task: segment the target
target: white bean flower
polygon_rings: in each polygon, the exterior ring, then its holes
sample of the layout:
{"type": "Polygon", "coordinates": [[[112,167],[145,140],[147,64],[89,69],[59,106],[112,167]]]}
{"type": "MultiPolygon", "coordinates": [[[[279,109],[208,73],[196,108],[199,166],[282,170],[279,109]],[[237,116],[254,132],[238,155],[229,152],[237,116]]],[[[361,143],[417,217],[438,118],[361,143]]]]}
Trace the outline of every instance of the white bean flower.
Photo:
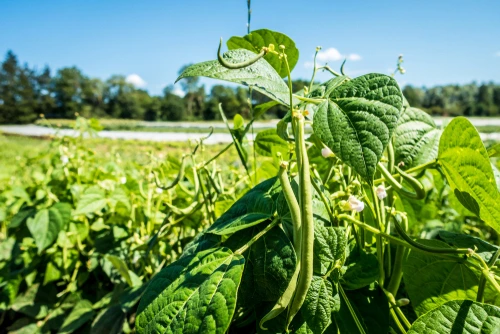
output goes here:
{"type": "Polygon", "coordinates": [[[120,183],[123,184],[125,184],[127,181],[126,177],[121,177],[120,179],[120,183]]]}
{"type": "Polygon", "coordinates": [[[378,198],[381,200],[382,200],[387,197],[387,193],[385,187],[383,185],[379,185],[376,189],[376,193],[378,198]]]}
{"type": "Polygon", "coordinates": [[[334,154],[331,150],[330,148],[326,147],[324,147],[321,151],[322,156],[325,158],[333,157],[334,155],[334,154]]]}
{"type": "Polygon", "coordinates": [[[163,189],[158,187],[156,188],[156,192],[159,194],[163,193],[163,189]]]}
{"type": "Polygon", "coordinates": [[[349,206],[352,211],[361,212],[364,208],[365,205],[364,202],[351,195],[348,200],[349,206]]]}
{"type": "Polygon", "coordinates": [[[69,158],[65,155],[62,155],[60,158],[61,161],[63,166],[67,164],[69,162],[69,158]]]}

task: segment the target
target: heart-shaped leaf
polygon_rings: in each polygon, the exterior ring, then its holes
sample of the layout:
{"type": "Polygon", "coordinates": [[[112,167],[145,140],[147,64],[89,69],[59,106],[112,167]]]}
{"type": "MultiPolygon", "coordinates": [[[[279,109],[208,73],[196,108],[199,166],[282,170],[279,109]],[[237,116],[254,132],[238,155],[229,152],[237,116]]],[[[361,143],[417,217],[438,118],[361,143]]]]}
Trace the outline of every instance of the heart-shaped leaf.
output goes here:
{"type": "Polygon", "coordinates": [[[351,167],[368,182],[372,182],[376,167],[397,125],[403,103],[401,90],[393,78],[382,74],[368,74],[349,81],[335,88],[330,95],[328,100],[321,103],[315,113],[313,126],[314,132],[340,159],[351,167]]]}
{"type": "MultiPolygon", "coordinates": [[[[261,52],[262,47],[269,47],[270,43],[274,45],[276,50],[278,51],[280,45],[285,46],[285,51],[291,72],[299,60],[299,51],[296,47],[294,41],[284,34],[266,29],[258,29],[242,37],[234,36],[228,40],[227,45],[230,50],[239,49],[246,49],[257,53],[261,52]]],[[[268,53],[264,58],[276,71],[282,78],[287,76],[288,73],[285,62],[277,55],[273,53],[268,53]]]]}

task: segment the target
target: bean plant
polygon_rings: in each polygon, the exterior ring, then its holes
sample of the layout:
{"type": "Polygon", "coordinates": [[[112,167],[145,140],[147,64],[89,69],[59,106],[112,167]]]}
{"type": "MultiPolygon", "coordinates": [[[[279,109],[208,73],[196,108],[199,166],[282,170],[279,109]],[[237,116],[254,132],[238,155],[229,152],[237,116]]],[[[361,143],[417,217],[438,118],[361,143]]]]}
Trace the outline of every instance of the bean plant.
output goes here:
{"type": "Polygon", "coordinates": [[[195,235],[214,222],[217,215],[249,188],[249,176],[232,163],[240,160],[231,158],[218,162],[210,161],[217,152],[214,148],[204,146],[204,137],[186,149],[164,144],[138,143],[111,143],[93,138],[100,129],[97,121],[77,117],[75,124],[75,137],[57,137],[37,147],[30,147],[36,140],[32,140],[23,145],[27,153],[19,152],[21,148],[9,146],[14,140],[5,140],[1,136],[0,171],[9,170],[0,185],[0,333],[127,333],[134,332],[137,305],[151,278],[165,266],[178,259],[182,251],[195,235]]]}
{"type": "MultiPolygon", "coordinates": [[[[281,33],[261,28],[242,37],[231,37],[227,43],[228,51],[223,54],[220,42],[217,59],[192,65],[184,70],[178,79],[201,76],[242,84],[269,97],[270,101],[253,109],[255,118],[279,103],[290,109],[276,128],[258,133],[254,145],[260,159],[272,158],[276,174],[249,190],[187,245],[178,259],[153,276],[140,300],[135,324],[138,333],[495,333],[500,330],[500,283],[498,236],[500,229],[500,195],[490,156],[497,154],[495,150],[487,151],[476,130],[467,119],[458,116],[441,131],[426,113],[408,105],[394,76],[372,73],[352,78],[328,66],[315,67],[309,87],[293,93],[291,73],[298,60],[299,52],[291,38],[281,33]],[[314,81],[317,70],[327,70],[333,77],[322,84],[314,81]],[[420,218],[443,204],[456,209],[435,209],[427,225],[418,224],[420,218]],[[459,211],[466,217],[464,224],[452,223],[459,211]]],[[[243,161],[246,128],[237,135],[233,132],[234,143],[243,161]]],[[[399,58],[397,71],[404,72],[399,58]]]]}

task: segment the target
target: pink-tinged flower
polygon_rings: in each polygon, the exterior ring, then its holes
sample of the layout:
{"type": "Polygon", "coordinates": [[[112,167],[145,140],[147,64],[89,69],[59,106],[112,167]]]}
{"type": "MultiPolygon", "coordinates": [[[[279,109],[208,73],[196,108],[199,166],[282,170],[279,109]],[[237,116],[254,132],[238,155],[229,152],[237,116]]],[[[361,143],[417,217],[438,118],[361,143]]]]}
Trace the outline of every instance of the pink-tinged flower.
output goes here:
{"type": "Polygon", "coordinates": [[[361,201],[355,197],[351,195],[348,200],[349,206],[352,211],[361,212],[364,208],[365,205],[363,201],[361,201]]]}
{"type": "Polygon", "coordinates": [[[334,154],[331,150],[330,148],[326,147],[324,147],[321,151],[322,156],[325,158],[333,157],[334,155],[334,154]]]}
{"type": "Polygon", "coordinates": [[[383,185],[379,185],[376,189],[376,193],[378,198],[381,200],[382,200],[387,197],[387,193],[385,187],[383,185]]]}

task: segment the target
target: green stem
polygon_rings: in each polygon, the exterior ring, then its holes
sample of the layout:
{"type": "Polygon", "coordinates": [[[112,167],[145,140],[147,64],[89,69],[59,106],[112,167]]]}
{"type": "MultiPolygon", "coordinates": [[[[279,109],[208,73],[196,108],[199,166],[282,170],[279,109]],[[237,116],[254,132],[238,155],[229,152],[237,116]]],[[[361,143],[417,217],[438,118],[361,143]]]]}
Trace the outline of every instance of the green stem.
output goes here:
{"type": "Polygon", "coordinates": [[[317,68],[319,69],[323,69],[328,71],[332,74],[337,77],[342,76],[341,74],[337,72],[332,69],[327,65],[317,68]]]}
{"type": "Polygon", "coordinates": [[[314,57],[313,64],[314,67],[312,77],[309,86],[309,92],[311,92],[315,77],[317,70],[316,65],[316,61],[317,55],[320,50],[320,47],[317,47],[316,50],[314,57]]]}
{"type": "Polygon", "coordinates": [[[381,173],[384,177],[387,182],[397,191],[402,195],[409,198],[414,199],[421,199],[425,198],[425,190],[421,183],[410,175],[404,172],[397,167],[395,168],[403,178],[403,179],[409,183],[412,188],[413,188],[414,192],[412,192],[403,187],[392,175],[384,166],[383,164],[379,162],[377,168],[381,173]]]}
{"type": "Polygon", "coordinates": [[[234,143],[235,142],[232,142],[229,144],[206,162],[204,163],[202,167],[206,167],[207,166],[212,162],[215,160],[224,153],[230,148],[231,148],[234,143]]]}
{"type": "Polygon", "coordinates": [[[495,264],[497,260],[500,255],[500,250],[499,248],[490,259],[487,265],[488,269],[484,268],[484,261],[481,261],[483,265],[483,268],[482,273],[478,287],[478,290],[476,300],[477,301],[482,303],[484,300],[484,290],[489,276],[494,283],[491,282],[495,288],[499,285],[498,284],[495,279],[490,277],[490,272],[489,268],[493,267],[495,264]]]}
{"type": "Polygon", "coordinates": [[[275,217],[273,221],[265,228],[250,239],[246,244],[236,251],[235,250],[235,254],[239,254],[240,255],[244,253],[250,247],[261,237],[274,227],[278,225],[279,221],[279,217],[275,217]]]}
{"type": "MultiPolygon", "coordinates": [[[[406,171],[407,174],[415,173],[428,168],[432,168],[436,166],[437,162],[437,160],[433,160],[431,161],[426,163],[409,169],[407,170],[406,171]]],[[[378,184],[383,182],[387,179],[385,178],[381,178],[374,181],[374,184],[378,184]]],[[[400,177],[400,174],[398,173],[394,174],[392,174],[392,177],[395,178],[400,177]]]]}
{"type": "Polygon", "coordinates": [[[341,285],[342,284],[338,284],[338,289],[348,308],[358,329],[360,334],[366,334],[365,330],[357,316],[355,311],[349,301],[341,285]]]}
{"type": "Polygon", "coordinates": [[[396,324],[401,333],[405,334],[407,333],[405,329],[402,325],[397,316],[394,309],[392,308],[391,307],[390,312],[391,316],[396,324]]]}
{"type": "Polygon", "coordinates": [[[331,209],[330,204],[325,196],[323,190],[322,192],[318,185],[313,178],[311,178],[311,182],[314,188],[320,197],[322,201],[324,204],[329,216],[331,222],[333,222],[335,221],[335,217],[331,209]]]}
{"type": "MultiPolygon", "coordinates": [[[[377,254],[379,269],[379,284],[382,288],[385,282],[385,278],[384,255],[384,243],[382,237],[379,235],[377,235],[376,240],[376,244],[377,254]]],[[[384,232],[385,226],[383,220],[382,222],[382,217],[380,208],[380,204],[373,185],[369,185],[375,209],[376,217],[377,222],[380,230],[384,232]]]]}
{"type": "Polygon", "coordinates": [[[469,248],[453,248],[453,249],[433,247],[421,244],[415,241],[407,235],[401,226],[397,221],[398,217],[402,217],[403,220],[407,220],[407,217],[403,215],[394,216],[394,224],[399,235],[407,242],[415,248],[423,250],[427,252],[439,254],[454,254],[469,255],[473,253],[473,250],[469,248]]]}

